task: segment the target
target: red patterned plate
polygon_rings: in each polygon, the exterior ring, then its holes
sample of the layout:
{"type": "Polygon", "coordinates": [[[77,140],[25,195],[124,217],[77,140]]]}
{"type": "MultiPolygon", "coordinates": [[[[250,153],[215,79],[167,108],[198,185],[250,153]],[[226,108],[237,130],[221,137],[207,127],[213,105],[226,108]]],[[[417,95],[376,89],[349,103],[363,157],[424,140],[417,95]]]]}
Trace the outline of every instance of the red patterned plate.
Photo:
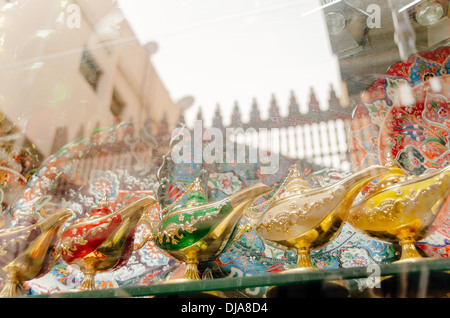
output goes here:
{"type": "Polygon", "coordinates": [[[411,89],[410,94],[411,101],[397,104],[392,106],[381,126],[378,148],[379,161],[385,163],[386,156],[389,152],[408,174],[419,175],[430,169],[438,169],[450,164],[450,76],[443,76],[428,81],[411,89]]]}
{"type": "Polygon", "coordinates": [[[380,162],[378,151],[380,147],[381,131],[387,115],[391,112],[393,105],[399,105],[402,101],[404,94],[409,95],[408,90],[422,84],[431,79],[445,76],[450,73],[450,47],[443,47],[431,52],[425,52],[416,54],[412,56],[406,61],[394,65],[384,74],[379,77],[364,93],[362,97],[362,103],[357,106],[354,112],[350,133],[350,147],[352,159],[352,168],[357,169],[380,162]]]}

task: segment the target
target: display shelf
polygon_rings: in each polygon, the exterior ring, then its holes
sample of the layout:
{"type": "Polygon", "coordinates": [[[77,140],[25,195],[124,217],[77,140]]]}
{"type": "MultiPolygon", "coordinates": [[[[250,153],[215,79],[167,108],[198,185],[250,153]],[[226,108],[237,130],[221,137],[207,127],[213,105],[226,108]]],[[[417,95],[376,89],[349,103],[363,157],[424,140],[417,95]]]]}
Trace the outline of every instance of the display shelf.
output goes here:
{"type": "MultiPolygon", "coordinates": [[[[195,293],[211,291],[240,290],[238,289],[252,288],[266,286],[285,285],[314,282],[319,282],[354,279],[365,279],[374,274],[373,267],[355,267],[353,268],[331,269],[271,274],[256,276],[224,278],[188,282],[170,283],[163,283],[145,286],[134,286],[92,291],[65,292],[49,294],[31,295],[25,297],[38,298],[112,298],[156,296],[173,295],[185,293],[195,293]]],[[[443,272],[450,271],[450,259],[425,259],[420,261],[412,262],[385,264],[379,264],[379,271],[380,277],[394,276],[406,273],[420,273],[443,272]]]]}

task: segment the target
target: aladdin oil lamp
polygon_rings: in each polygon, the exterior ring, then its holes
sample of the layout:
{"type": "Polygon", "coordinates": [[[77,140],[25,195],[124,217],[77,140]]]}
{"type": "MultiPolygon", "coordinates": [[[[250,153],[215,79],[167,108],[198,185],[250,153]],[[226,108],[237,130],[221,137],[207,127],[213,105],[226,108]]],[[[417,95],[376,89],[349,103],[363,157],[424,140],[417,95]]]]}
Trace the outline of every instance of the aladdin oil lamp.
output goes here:
{"type": "Polygon", "coordinates": [[[415,261],[424,259],[418,252],[415,246],[416,241],[425,237],[429,232],[433,223],[439,215],[450,192],[450,166],[417,176],[409,176],[389,157],[386,165],[390,172],[382,177],[371,192],[363,196],[350,210],[348,219],[349,223],[367,235],[374,238],[390,242],[400,243],[402,249],[400,261],[415,261]]]}
{"type": "Polygon", "coordinates": [[[161,219],[157,224],[152,226],[152,233],[141,244],[149,240],[153,240],[157,246],[172,256],[186,264],[186,268],[183,277],[175,281],[185,281],[200,280],[197,263],[215,259],[231,245],[239,227],[237,226],[247,208],[259,197],[271,191],[269,186],[262,184],[256,184],[248,187],[226,198],[213,202],[208,202],[201,185],[201,179],[197,178],[188,186],[184,195],[186,199],[184,204],[175,206],[183,198],[180,197],[163,211],[161,219]]]}
{"type": "MultiPolygon", "coordinates": [[[[0,257],[1,273],[6,282],[0,294],[1,297],[14,297],[21,294],[20,289],[21,282],[40,277],[48,273],[60,256],[57,250],[57,246],[61,233],[61,228],[67,220],[72,214],[71,209],[62,209],[50,216],[38,222],[32,218],[30,222],[26,225],[19,223],[16,227],[5,229],[0,232],[0,257]]],[[[27,216],[21,221],[26,221],[27,216]]]]}
{"type": "Polygon", "coordinates": [[[113,270],[123,266],[128,260],[134,248],[134,236],[137,225],[145,211],[157,201],[152,196],[145,196],[131,203],[115,212],[112,212],[106,197],[101,201],[98,206],[92,209],[90,216],[72,223],[64,232],[61,239],[60,250],[63,260],[68,264],[74,264],[78,265],[85,276],[78,290],[91,290],[95,289],[95,283],[94,279],[97,272],[113,270]]]}
{"type": "MultiPolygon", "coordinates": [[[[418,240],[424,238],[436,228],[447,211],[444,207],[450,193],[450,166],[417,176],[410,176],[397,166],[389,156],[386,166],[390,169],[390,173],[381,178],[378,185],[354,204],[349,213],[348,222],[363,233],[373,238],[393,243],[399,243],[401,247],[401,256],[399,260],[393,263],[407,264],[411,262],[426,261],[432,260],[432,257],[423,257],[418,251],[415,244],[418,240]]],[[[427,274],[426,281],[426,288],[419,282],[422,280],[419,274],[415,273],[382,277],[379,288],[372,289],[375,294],[384,297],[416,297],[420,293],[424,297],[446,297],[448,293],[448,283],[450,276],[445,272],[434,271],[427,274]]]]}
{"type": "MultiPolygon", "coordinates": [[[[286,250],[295,250],[298,257],[296,267],[282,272],[289,273],[297,271],[303,271],[316,270],[310,259],[310,249],[321,247],[333,240],[346,220],[348,211],[354,200],[364,187],[373,180],[388,172],[388,168],[380,166],[369,167],[355,173],[333,184],[319,188],[311,188],[301,174],[297,166],[293,164],[288,175],[276,194],[262,205],[267,207],[261,212],[255,212],[261,207],[253,207],[247,211],[246,216],[257,235],[279,247],[286,250]]],[[[267,296],[272,297],[281,290],[281,286],[275,286],[268,289],[267,296]]]]}

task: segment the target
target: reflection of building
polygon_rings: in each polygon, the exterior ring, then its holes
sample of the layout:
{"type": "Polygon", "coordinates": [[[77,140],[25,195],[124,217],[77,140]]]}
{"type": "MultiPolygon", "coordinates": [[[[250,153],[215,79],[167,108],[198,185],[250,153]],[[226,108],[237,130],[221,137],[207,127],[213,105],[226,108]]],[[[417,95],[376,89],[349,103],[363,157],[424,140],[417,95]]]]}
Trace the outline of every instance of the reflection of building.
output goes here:
{"type": "MultiPolygon", "coordinates": [[[[339,62],[340,75],[348,92],[343,92],[349,100],[345,108],[331,91],[328,109],[321,112],[313,94],[309,103],[309,113],[300,115],[294,96],[289,105],[289,114],[285,117],[281,117],[275,97],[269,106],[269,120],[264,121],[260,119],[258,105],[253,103],[249,122],[242,123],[239,105],[235,105],[232,115],[230,127],[224,127],[219,107],[213,120],[213,127],[232,128],[241,127],[245,130],[255,128],[257,133],[252,137],[242,133],[236,137],[236,141],[250,145],[261,145],[261,134],[258,129],[269,129],[272,140],[272,148],[291,158],[304,158],[326,166],[332,165],[341,168],[349,168],[350,159],[349,152],[349,128],[353,110],[361,101],[361,93],[374,83],[377,78],[385,73],[389,67],[414,53],[433,50],[440,46],[450,45],[450,14],[448,0],[439,0],[416,2],[408,0],[391,0],[395,12],[394,16],[388,2],[365,0],[331,1],[321,0],[324,15],[328,25],[330,45],[339,62]],[[437,10],[442,10],[442,15],[438,14],[437,10]],[[428,18],[424,17],[428,13],[428,18]]],[[[200,112],[196,118],[202,118],[200,112]]]]}
{"type": "MultiPolygon", "coordinates": [[[[413,96],[414,101],[418,99],[413,87],[421,84],[433,77],[448,74],[447,64],[448,54],[438,48],[447,47],[450,43],[450,19],[449,2],[445,0],[418,1],[400,0],[387,1],[383,6],[379,1],[363,0],[350,0],[348,1],[328,1],[323,7],[323,13],[327,21],[330,41],[333,52],[337,56],[342,79],[346,84],[353,115],[352,124],[349,134],[352,169],[358,169],[362,166],[373,163],[383,163],[384,153],[394,144],[403,150],[397,153],[391,153],[405,170],[413,169],[409,161],[416,159],[411,154],[411,159],[405,159],[407,154],[418,149],[408,145],[407,150],[403,148],[408,141],[395,141],[392,137],[389,144],[385,144],[385,133],[390,130],[389,126],[392,125],[401,130],[401,135],[406,134],[408,124],[390,124],[389,118],[394,115],[394,109],[407,102],[405,97],[413,96]],[[398,100],[393,102],[392,96],[401,96],[398,100]],[[408,85],[397,85],[402,81],[408,85]]],[[[424,161],[427,156],[419,153],[420,161],[424,161]]],[[[411,107],[417,110],[419,106],[415,105],[411,107]]]]}
{"type": "MultiPolygon", "coordinates": [[[[287,117],[281,116],[278,102],[273,95],[269,107],[269,117],[266,121],[261,119],[259,106],[255,100],[252,105],[249,122],[241,122],[241,111],[237,102],[234,107],[231,120],[231,124],[227,127],[224,126],[220,109],[218,106],[213,119],[213,127],[222,129],[223,135],[232,139],[238,143],[261,149],[275,152],[292,159],[303,159],[322,166],[338,168],[348,170],[350,166],[350,157],[348,151],[348,138],[347,133],[351,119],[351,108],[342,106],[332,87],[331,87],[327,110],[321,110],[314,91],[311,89],[310,98],[308,104],[308,112],[304,114],[300,112],[300,106],[296,99],[294,92],[291,93],[287,117]],[[231,136],[228,132],[232,131],[231,136]]],[[[202,120],[202,112],[197,113],[197,119],[202,120]]]]}
{"type": "Polygon", "coordinates": [[[39,2],[31,1],[22,1],[3,4],[0,20],[0,29],[2,41],[0,79],[1,110],[9,121],[15,123],[15,131],[24,131],[24,137],[45,157],[57,150],[60,146],[92,131],[97,127],[106,126],[125,120],[135,122],[135,126],[142,126],[146,120],[156,128],[163,118],[163,111],[174,115],[167,119],[169,126],[173,126],[178,118],[178,108],[173,102],[153,66],[145,49],[141,46],[118,8],[113,5],[111,1],[56,1],[44,0],[39,2]]]}
{"type": "Polygon", "coordinates": [[[449,4],[447,0],[418,1],[402,0],[392,0],[392,4],[396,13],[394,18],[389,5],[389,1],[358,0],[338,1],[328,1],[322,0],[322,3],[328,3],[323,10],[329,25],[329,36],[332,49],[338,58],[341,73],[341,77],[346,83],[348,94],[353,106],[360,102],[360,94],[374,82],[377,77],[385,73],[391,65],[399,62],[407,56],[419,52],[432,51],[440,46],[450,45],[450,17],[449,4]]]}

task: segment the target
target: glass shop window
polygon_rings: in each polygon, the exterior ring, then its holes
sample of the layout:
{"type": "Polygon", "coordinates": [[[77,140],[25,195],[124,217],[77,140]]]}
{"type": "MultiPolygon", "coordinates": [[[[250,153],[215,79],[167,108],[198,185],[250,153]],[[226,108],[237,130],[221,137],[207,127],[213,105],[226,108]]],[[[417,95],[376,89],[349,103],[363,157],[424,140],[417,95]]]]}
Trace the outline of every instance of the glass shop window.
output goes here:
{"type": "Polygon", "coordinates": [[[209,291],[231,298],[301,297],[296,283],[312,286],[310,291],[327,297],[335,292],[350,298],[385,297],[418,282],[421,290],[398,296],[450,297],[450,159],[450,0],[113,0],[0,0],[0,296],[78,297],[75,292],[95,291],[80,297],[151,297],[160,295],[209,291]],[[51,220],[56,226],[47,232],[37,226],[51,220]],[[134,214],[117,214],[135,208],[134,202],[145,205],[134,214]],[[214,280],[203,285],[191,280],[214,280]],[[178,285],[162,284],[187,279],[178,285]],[[157,200],[140,200],[148,195],[157,200]]]}

